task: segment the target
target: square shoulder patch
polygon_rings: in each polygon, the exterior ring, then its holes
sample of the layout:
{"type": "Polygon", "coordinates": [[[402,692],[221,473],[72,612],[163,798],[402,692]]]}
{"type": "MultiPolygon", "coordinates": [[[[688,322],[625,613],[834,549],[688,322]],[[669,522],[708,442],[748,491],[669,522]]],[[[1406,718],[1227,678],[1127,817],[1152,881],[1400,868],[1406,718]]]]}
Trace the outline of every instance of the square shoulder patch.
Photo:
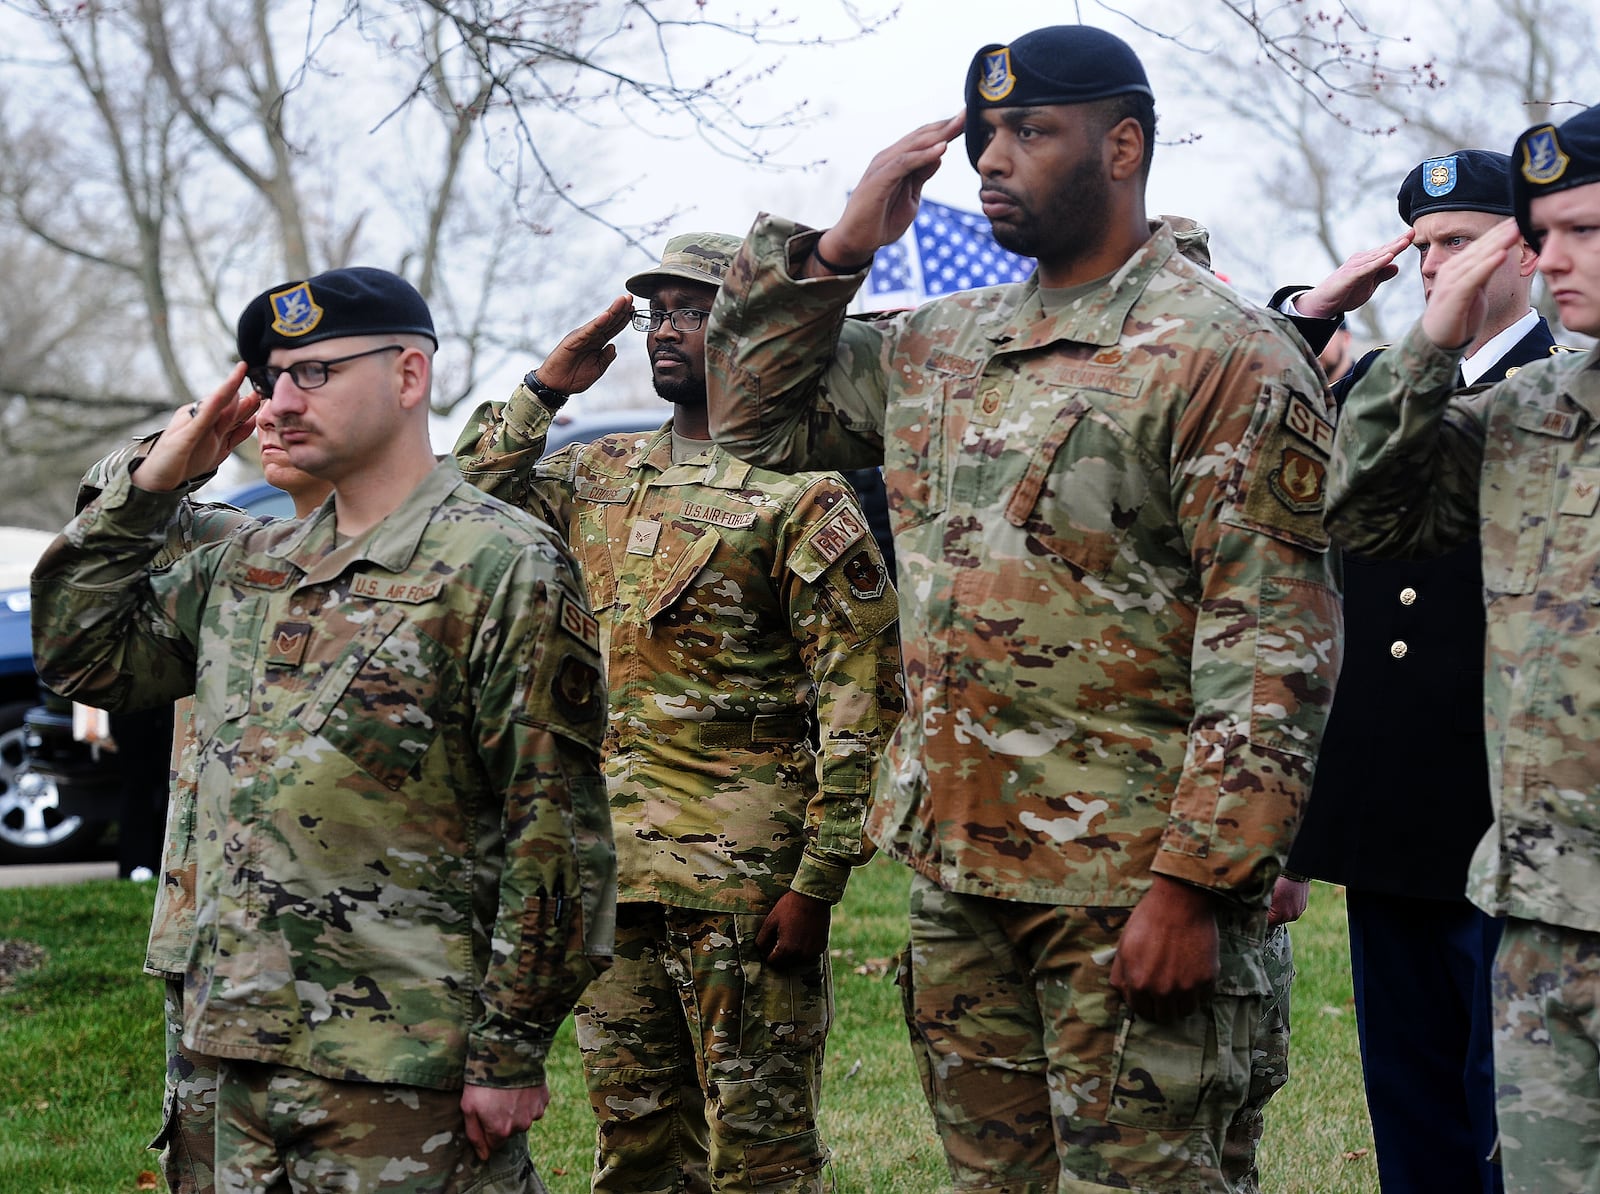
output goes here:
{"type": "Polygon", "coordinates": [[[1320,551],[1329,543],[1322,522],[1334,425],[1313,400],[1283,384],[1274,382],[1263,385],[1242,469],[1240,491],[1232,520],[1290,543],[1320,551]]]}

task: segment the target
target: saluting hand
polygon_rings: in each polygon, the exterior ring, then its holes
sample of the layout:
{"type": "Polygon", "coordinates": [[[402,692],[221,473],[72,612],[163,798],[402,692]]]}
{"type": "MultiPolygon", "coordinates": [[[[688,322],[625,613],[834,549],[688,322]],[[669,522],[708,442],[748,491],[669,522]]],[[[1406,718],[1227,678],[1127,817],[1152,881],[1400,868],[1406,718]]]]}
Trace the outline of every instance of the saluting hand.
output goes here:
{"type": "Polygon", "coordinates": [[[613,300],[604,312],[566,335],[535,371],[540,382],[563,394],[582,393],[602,377],[617,356],[617,346],[611,342],[630,322],[634,308],[632,295],[623,295],[613,300]]]}
{"type": "Polygon", "coordinates": [[[242,395],[240,389],[247,367],[242,361],[231,370],[226,380],[211,395],[177,411],[132,476],[134,486],[152,492],[170,492],[194,478],[215,470],[255,429],[255,413],[261,401],[253,391],[242,395]]]}
{"type": "Polygon", "coordinates": [[[1334,318],[1361,307],[1370,300],[1378,286],[1396,276],[1399,270],[1394,260],[1413,242],[1415,230],[1408,228],[1405,232],[1381,246],[1352,254],[1330,275],[1310,290],[1295,296],[1294,307],[1299,314],[1308,318],[1325,319],[1334,318]]]}
{"type": "Polygon", "coordinates": [[[1436,276],[1421,322],[1423,333],[1435,346],[1450,350],[1464,348],[1476,338],[1487,317],[1486,283],[1523,238],[1515,220],[1508,217],[1444,263],[1436,276]]]}
{"type": "MultiPolygon", "coordinates": [[[[819,238],[818,251],[830,261],[839,264],[857,264],[871,260],[877,249],[898,240],[912,222],[918,209],[923,185],[938,169],[948,143],[963,132],[966,114],[923,125],[876,155],[853,191],[839,220],[819,238]]],[[[827,273],[813,260],[807,263],[807,276],[819,276],[827,273]]]]}

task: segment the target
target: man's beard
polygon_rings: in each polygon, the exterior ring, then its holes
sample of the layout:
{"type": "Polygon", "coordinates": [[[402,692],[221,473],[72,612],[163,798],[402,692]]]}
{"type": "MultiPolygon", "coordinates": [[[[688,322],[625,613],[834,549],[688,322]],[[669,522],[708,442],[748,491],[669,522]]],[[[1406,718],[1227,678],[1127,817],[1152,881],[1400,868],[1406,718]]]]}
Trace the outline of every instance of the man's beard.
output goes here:
{"type": "Polygon", "coordinates": [[[1084,258],[1103,241],[1109,218],[1109,191],[1100,160],[1087,154],[1058,185],[1043,206],[1048,215],[1048,225],[1016,196],[1011,196],[1018,205],[1019,222],[1011,225],[992,225],[992,233],[996,242],[1009,251],[1042,260],[1050,264],[1064,264],[1084,258]]]}
{"type": "Polygon", "coordinates": [[[654,379],[654,388],[659,397],[669,403],[694,407],[704,407],[707,402],[707,388],[705,379],[685,378],[673,380],[654,379]]]}

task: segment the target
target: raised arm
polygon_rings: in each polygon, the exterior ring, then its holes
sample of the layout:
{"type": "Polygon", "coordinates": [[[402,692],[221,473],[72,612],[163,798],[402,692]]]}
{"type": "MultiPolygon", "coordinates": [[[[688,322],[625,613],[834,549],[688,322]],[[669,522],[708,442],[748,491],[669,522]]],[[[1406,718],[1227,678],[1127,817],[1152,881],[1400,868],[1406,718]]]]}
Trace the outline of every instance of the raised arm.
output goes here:
{"type": "Polygon", "coordinates": [[[103,472],[105,487],[51,545],[35,568],[32,585],[32,624],[36,668],[46,685],[60,694],[113,710],[153,707],[190,694],[194,688],[198,626],[207,564],[190,555],[173,562],[172,539],[182,532],[185,496],[195,480],[205,478],[253,430],[256,399],[238,394],[244,366],[239,365],[211,396],[178,410],[146,455],[121,452],[103,472]],[[160,572],[160,593],[152,586],[152,576],[160,572]]]}
{"type": "Polygon", "coordinates": [[[539,516],[565,534],[571,494],[559,461],[539,469],[551,421],[572,394],[584,392],[602,377],[616,357],[615,337],[629,325],[634,301],[625,294],[613,300],[605,311],[565,336],[540,365],[527,374],[506,403],[484,402],[470,419],[454,447],[454,455],[464,477],[480,489],[539,516]]]}
{"type": "Polygon", "coordinates": [[[1484,451],[1486,397],[1481,393],[1452,398],[1461,350],[1476,339],[1486,315],[1485,284],[1522,238],[1513,220],[1506,220],[1446,262],[1439,270],[1422,320],[1398,343],[1382,354],[1346,397],[1335,442],[1326,519],[1328,528],[1343,547],[1374,557],[1427,557],[1441,554],[1472,540],[1479,532],[1478,483],[1484,451]]]}

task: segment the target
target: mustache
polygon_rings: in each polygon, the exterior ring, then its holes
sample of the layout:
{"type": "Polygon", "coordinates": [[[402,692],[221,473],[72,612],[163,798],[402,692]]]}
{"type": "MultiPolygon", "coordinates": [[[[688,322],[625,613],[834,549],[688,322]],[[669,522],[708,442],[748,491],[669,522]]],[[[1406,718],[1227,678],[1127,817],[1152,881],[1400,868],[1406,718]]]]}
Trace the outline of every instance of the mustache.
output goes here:
{"type": "Polygon", "coordinates": [[[690,362],[686,354],[669,347],[663,347],[656,350],[651,357],[652,362],[658,361],[669,358],[686,364],[690,362]]]}

